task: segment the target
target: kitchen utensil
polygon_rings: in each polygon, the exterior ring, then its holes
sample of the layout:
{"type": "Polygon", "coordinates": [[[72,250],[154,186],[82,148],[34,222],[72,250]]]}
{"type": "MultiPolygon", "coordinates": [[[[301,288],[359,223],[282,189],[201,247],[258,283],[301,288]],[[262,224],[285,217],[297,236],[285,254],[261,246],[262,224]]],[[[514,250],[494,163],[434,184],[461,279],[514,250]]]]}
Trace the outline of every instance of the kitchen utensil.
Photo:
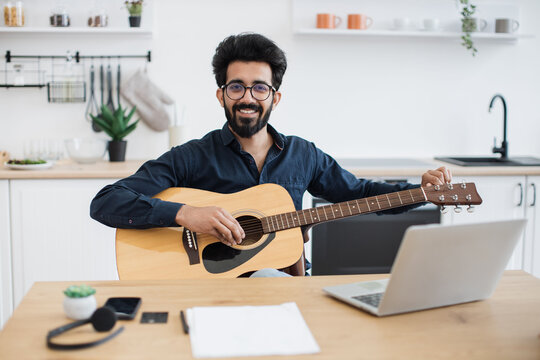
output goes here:
{"type": "Polygon", "coordinates": [[[99,116],[99,108],[96,101],[95,94],[95,70],[94,65],[91,65],[90,72],[90,96],[86,110],[85,114],[85,118],[92,124],[92,129],[96,132],[102,131],[101,130],[98,125],[94,123],[94,122],[90,115],[99,116]]]}
{"type": "Polygon", "coordinates": [[[86,163],[84,164],[94,163],[103,158],[106,152],[108,142],[103,139],[93,139],[75,138],[65,140],[65,146],[67,150],[69,157],[78,163],[86,163]]]}
{"type": "Polygon", "coordinates": [[[112,92],[112,85],[113,87],[112,80],[112,72],[110,64],[109,64],[107,68],[107,90],[108,94],[107,107],[112,111],[110,112],[114,112],[115,107],[114,106],[112,92]]]}
{"type": "Polygon", "coordinates": [[[118,63],[117,70],[117,104],[119,108],[120,106],[120,93],[121,75],[121,68],[120,63],[118,63]]]}
{"type": "Polygon", "coordinates": [[[100,86],[101,98],[100,107],[105,104],[104,101],[104,71],[103,64],[101,64],[100,67],[100,86]]]}

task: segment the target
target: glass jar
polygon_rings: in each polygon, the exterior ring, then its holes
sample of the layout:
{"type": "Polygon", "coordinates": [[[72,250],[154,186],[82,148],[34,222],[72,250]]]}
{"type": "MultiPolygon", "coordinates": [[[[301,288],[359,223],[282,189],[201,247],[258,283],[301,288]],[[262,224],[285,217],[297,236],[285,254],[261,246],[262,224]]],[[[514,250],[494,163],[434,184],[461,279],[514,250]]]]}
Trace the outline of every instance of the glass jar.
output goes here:
{"type": "Polygon", "coordinates": [[[21,27],[25,25],[25,19],[23,1],[17,1],[15,2],[9,2],[5,3],[3,8],[4,14],[4,22],[6,26],[17,27],[21,27]]]}
{"type": "Polygon", "coordinates": [[[50,20],[50,25],[54,27],[69,27],[70,25],[70,17],[68,13],[66,8],[62,7],[58,7],[54,9],[53,10],[49,18],[50,20]]]}
{"type": "Polygon", "coordinates": [[[91,27],[107,27],[108,25],[108,16],[104,8],[95,8],[89,13],[88,22],[88,26],[91,27]]]}

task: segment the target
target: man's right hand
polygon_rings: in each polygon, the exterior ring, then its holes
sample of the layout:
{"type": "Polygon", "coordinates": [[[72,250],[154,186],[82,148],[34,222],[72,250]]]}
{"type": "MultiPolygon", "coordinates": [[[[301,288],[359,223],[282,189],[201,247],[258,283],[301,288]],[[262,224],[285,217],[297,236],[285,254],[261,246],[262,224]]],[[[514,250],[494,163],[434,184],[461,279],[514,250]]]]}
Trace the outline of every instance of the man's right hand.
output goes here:
{"type": "Polygon", "coordinates": [[[225,210],[221,208],[213,206],[205,207],[196,207],[184,204],[177,213],[176,218],[176,223],[187,228],[193,232],[210,234],[215,237],[225,244],[231,246],[241,243],[246,234],[236,219],[225,210]]]}

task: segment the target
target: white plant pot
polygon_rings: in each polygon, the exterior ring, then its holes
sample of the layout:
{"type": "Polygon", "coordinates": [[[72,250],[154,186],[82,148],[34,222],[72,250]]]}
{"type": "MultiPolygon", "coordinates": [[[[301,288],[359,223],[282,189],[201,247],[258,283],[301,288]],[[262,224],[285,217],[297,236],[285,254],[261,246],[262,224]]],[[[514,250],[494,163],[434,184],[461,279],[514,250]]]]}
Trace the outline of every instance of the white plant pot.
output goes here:
{"type": "Polygon", "coordinates": [[[93,313],[97,308],[97,304],[94,294],[89,296],[80,298],[75,298],[65,297],[63,303],[63,307],[66,314],[69,318],[76,320],[81,320],[90,318],[93,313]]]}

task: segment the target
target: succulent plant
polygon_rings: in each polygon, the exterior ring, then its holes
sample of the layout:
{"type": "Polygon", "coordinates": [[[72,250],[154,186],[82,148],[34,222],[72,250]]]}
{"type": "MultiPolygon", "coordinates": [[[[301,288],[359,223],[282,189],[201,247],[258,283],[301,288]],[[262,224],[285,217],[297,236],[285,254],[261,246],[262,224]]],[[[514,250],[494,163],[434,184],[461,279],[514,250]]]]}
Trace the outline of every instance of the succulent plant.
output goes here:
{"type": "Polygon", "coordinates": [[[67,288],[64,292],[64,293],[67,297],[74,298],[81,298],[89,296],[95,294],[96,290],[93,288],[89,286],[85,285],[72,285],[67,288]]]}
{"type": "Polygon", "coordinates": [[[128,11],[131,16],[141,16],[142,12],[143,0],[133,0],[129,1],[125,1],[124,3],[128,11]]]}
{"type": "Polygon", "coordinates": [[[140,119],[128,124],[136,109],[135,105],[126,117],[126,111],[129,109],[124,109],[119,105],[117,109],[113,112],[105,105],[101,105],[101,114],[97,116],[91,115],[94,122],[98,126],[111,137],[113,141],[120,141],[135,129],[140,119]]]}

